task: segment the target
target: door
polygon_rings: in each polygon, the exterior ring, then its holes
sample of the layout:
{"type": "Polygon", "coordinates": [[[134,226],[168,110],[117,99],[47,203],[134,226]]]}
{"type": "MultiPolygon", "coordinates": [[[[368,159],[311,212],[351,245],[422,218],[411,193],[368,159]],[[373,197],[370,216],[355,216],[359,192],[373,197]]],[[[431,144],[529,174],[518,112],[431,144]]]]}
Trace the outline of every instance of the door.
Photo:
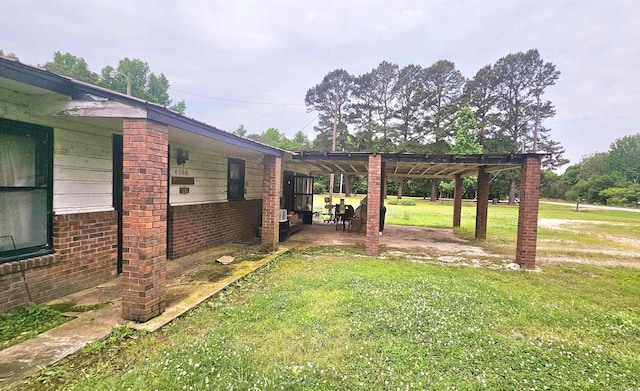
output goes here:
{"type": "Polygon", "coordinates": [[[118,215],[117,220],[117,251],[118,255],[117,262],[117,274],[121,274],[122,270],[123,248],[122,244],[123,240],[123,220],[122,216],[123,212],[123,136],[114,134],[112,142],[112,182],[113,206],[118,215]]]}
{"type": "Polygon", "coordinates": [[[284,205],[281,207],[285,209],[289,212],[294,210],[294,172],[285,171],[283,177],[283,193],[284,205]]]}

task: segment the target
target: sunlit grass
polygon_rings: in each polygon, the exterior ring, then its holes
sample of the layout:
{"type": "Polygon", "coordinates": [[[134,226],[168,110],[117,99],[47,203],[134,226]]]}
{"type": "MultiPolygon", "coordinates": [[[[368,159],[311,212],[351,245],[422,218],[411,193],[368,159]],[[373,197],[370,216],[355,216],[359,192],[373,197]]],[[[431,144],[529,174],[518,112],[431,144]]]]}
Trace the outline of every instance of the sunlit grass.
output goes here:
{"type": "Polygon", "coordinates": [[[50,370],[52,375],[27,384],[27,389],[132,390],[174,389],[301,390],[547,389],[560,390],[593,389],[634,389],[640,386],[640,312],[636,299],[640,293],[640,270],[619,268],[547,266],[542,273],[516,272],[415,263],[401,258],[385,259],[364,257],[348,252],[311,249],[286,256],[156,334],[121,340],[88,357],[79,355],[50,370]]]}

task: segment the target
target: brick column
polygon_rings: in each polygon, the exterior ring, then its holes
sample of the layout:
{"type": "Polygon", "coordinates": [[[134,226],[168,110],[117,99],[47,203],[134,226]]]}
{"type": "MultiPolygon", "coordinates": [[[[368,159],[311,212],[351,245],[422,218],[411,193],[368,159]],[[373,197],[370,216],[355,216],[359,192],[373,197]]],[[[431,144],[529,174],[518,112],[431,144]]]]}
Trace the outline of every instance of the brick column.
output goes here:
{"type": "Polygon", "coordinates": [[[540,158],[535,155],[525,157],[525,162],[521,169],[520,202],[519,207],[518,228],[516,258],[516,263],[527,269],[534,269],[536,257],[538,217],[539,199],[539,193],[541,174],[540,172],[541,166],[540,158]]]}
{"type": "Polygon", "coordinates": [[[144,322],[162,313],[166,306],[165,291],[166,263],[168,145],[168,130],[167,126],[145,120],[124,119],[123,124],[123,260],[122,287],[122,316],[126,319],[140,322],[144,322]]]}
{"type": "Polygon", "coordinates": [[[461,212],[462,202],[463,182],[462,178],[460,174],[456,174],[455,177],[454,198],[453,209],[453,227],[460,227],[461,223],[461,212]]]}
{"type": "Polygon", "coordinates": [[[379,236],[380,218],[380,210],[382,199],[381,200],[382,188],[382,180],[383,176],[382,169],[382,162],[381,155],[375,154],[369,155],[368,165],[367,216],[366,239],[366,255],[375,256],[379,255],[379,246],[380,240],[379,236]]]}
{"type": "Polygon", "coordinates": [[[476,217],[475,238],[478,239],[486,239],[487,229],[488,197],[489,199],[489,174],[485,172],[487,167],[483,166],[478,169],[477,198],[477,208],[476,217]]]}
{"type": "Polygon", "coordinates": [[[262,223],[261,238],[262,246],[265,250],[274,251],[278,248],[279,236],[279,217],[280,201],[281,179],[281,158],[276,156],[264,155],[263,178],[263,191],[262,214],[262,223]]]}

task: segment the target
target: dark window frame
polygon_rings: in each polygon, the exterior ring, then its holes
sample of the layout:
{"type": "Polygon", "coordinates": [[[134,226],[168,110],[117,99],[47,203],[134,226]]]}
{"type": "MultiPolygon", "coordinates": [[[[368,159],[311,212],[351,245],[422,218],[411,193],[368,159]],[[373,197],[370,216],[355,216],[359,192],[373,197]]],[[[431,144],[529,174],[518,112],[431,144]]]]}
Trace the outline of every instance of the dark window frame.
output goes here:
{"type": "Polygon", "coordinates": [[[227,177],[227,200],[245,200],[245,191],[244,187],[245,177],[245,161],[240,159],[228,158],[227,177]],[[232,179],[232,166],[239,166],[240,176],[241,177],[232,179]]]}
{"type": "Polygon", "coordinates": [[[34,186],[0,186],[0,192],[14,192],[45,189],[46,193],[46,243],[14,250],[10,250],[0,251],[0,263],[10,262],[33,257],[49,254],[53,252],[53,132],[53,128],[24,122],[0,118],[0,134],[20,135],[21,136],[28,135],[36,140],[35,166],[36,172],[34,186]]]}

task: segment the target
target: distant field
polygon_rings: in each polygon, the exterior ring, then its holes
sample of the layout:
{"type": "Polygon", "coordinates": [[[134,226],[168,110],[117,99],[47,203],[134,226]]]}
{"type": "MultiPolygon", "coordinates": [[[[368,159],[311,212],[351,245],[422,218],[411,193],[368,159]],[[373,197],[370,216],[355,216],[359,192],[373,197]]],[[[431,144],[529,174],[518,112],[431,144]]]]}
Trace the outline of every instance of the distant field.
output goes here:
{"type": "MultiPolygon", "coordinates": [[[[583,210],[575,213],[575,207],[541,203],[539,213],[538,257],[541,262],[567,261],[572,262],[600,262],[606,264],[620,264],[640,266],[640,214],[633,212],[601,210],[583,210]]],[[[448,228],[452,226],[453,207],[451,200],[433,202],[419,198],[403,197],[416,201],[416,206],[403,206],[387,204],[386,224],[422,226],[448,228]]],[[[515,251],[517,230],[518,205],[511,206],[504,203],[495,205],[489,204],[487,241],[480,243],[488,251],[506,256],[512,257],[515,251]]],[[[462,237],[470,240],[474,238],[476,205],[473,201],[463,201],[461,227],[456,229],[456,233],[462,237]]],[[[345,202],[357,206],[363,196],[345,198],[345,202]]],[[[316,196],[314,202],[316,206],[324,204],[322,196],[316,196]]],[[[340,197],[333,197],[339,202],[340,197]]]]}

